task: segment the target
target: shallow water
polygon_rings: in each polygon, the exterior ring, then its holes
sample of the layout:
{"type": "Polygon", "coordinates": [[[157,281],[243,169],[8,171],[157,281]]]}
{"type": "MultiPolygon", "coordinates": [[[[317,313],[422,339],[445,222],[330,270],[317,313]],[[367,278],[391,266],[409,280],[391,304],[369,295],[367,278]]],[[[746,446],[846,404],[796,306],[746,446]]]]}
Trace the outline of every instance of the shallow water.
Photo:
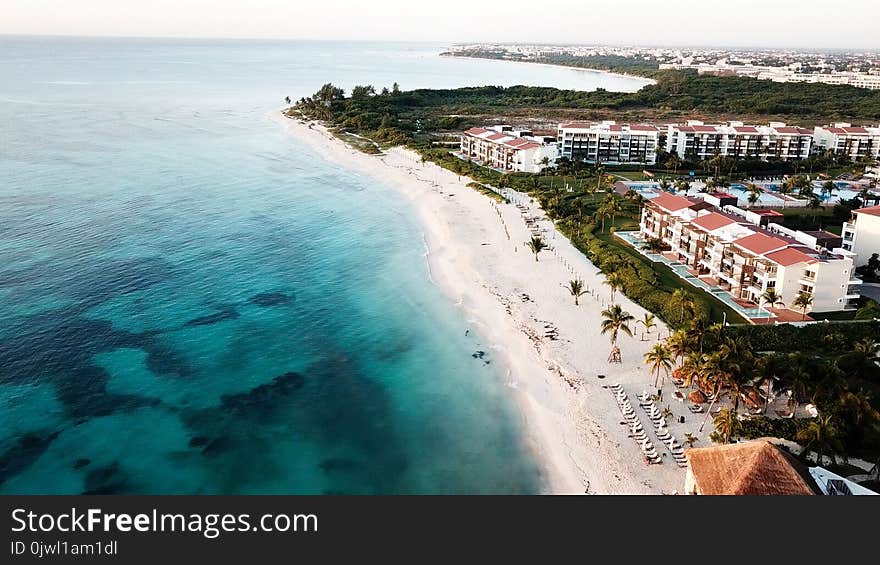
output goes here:
{"type": "Polygon", "coordinates": [[[530,493],[542,488],[538,467],[521,445],[517,414],[504,385],[504,370],[461,315],[429,280],[422,235],[405,202],[390,189],[320,159],[266,118],[286,94],[298,99],[328,81],[347,87],[360,82],[418,87],[530,83],[582,88],[635,89],[640,80],[564,69],[436,57],[437,45],[0,38],[0,297],[0,493],[530,493]]]}

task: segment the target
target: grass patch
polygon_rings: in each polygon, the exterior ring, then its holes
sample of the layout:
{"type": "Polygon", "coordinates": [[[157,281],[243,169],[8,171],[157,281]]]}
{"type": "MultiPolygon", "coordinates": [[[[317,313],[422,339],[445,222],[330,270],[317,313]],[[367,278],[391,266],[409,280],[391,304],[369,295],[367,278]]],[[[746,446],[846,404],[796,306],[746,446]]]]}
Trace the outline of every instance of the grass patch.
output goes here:
{"type": "MultiPolygon", "coordinates": [[[[735,324],[748,322],[737,311],[722,302],[704,290],[693,286],[683,280],[665,264],[652,262],[646,257],[635,250],[627,243],[609,233],[597,234],[595,236],[649,267],[653,270],[657,277],[659,285],[663,289],[671,292],[677,289],[683,289],[692,295],[694,299],[700,302],[708,312],[709,320],[714,323],[722,323],[726,318],[727,323],[735,324]]],[[[625,228],[621,231],[631,231],[634,227],[625,228]]]]}

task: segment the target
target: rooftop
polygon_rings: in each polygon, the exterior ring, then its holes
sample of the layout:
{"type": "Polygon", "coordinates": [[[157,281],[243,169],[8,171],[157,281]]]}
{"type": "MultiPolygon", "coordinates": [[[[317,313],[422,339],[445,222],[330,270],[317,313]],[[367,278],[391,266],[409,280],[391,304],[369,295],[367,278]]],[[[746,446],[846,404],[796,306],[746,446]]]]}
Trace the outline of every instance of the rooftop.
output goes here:
{"type": "Polygon", "coordinates": [[[812,495],[821,493],[809,476],[809,472],[793,457],[765,439],[740,443],[702,448],[690,448],[685,453],[692,473],[697,486],[703,495],[812,495]]]}
{"type": "Polygon", "coordinates": [[[787,246],[788,244],[785,240],[760,233],[753,233],[753,234],[736,240],[732,243],[748,251],[757,255],[763,255],[770,252],[787,246]]]}
{"type": "Polygon", "coordinates": [[[714,212],[697,217],[692,223],[710,232],[731,224],[736,223],[734,220],[722,214],[715,212],[714,212]]]}
{"type": "Polygon", "coordinates": [[[784,249],[767,254],[765,257],[770,260],[784,267],[786,267],[801,263],[812,263],[816,261],[813,258],[805,253],[793,247],[789,247],[784,249]]]}
{"type": "Polygon", "coordinates": [[[853,211],[858,214],[863,214],[880,217],[880,206],[874,206],[868,207],[855,210],[853,211]]]}
{"type": "Polygon", "coordinates": [[[649,201],[651,204],[655,204],[661,208],[669,212],[674,212],[689,208],[695,204],[690,200],[684,197],[672,194],[667,192],[664,192],[649,201]]]}

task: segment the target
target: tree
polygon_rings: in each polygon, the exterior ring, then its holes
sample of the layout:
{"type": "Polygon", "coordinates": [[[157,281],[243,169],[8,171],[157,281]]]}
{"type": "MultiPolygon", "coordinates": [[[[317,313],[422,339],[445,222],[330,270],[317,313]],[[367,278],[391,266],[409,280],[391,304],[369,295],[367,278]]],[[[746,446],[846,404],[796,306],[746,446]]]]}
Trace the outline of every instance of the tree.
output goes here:
{"type": "Polygon", "coordinates": [[[575,280],[570,280],[566,288],[574,298],[575,304],[577,307],[579,304],[579,297],[587,293],[584,287],[584,282],[579,279],[573,279],[575,280]]]}
{"type": "Polygon", "coordinates": [[[613,193],[609,193],[604,203],[605,210],[611,217],[613,226],[616,219],[616,215],[623,211],[620,204],[619,197],[617,194],[612,192],[613,193]]]}
{"type": "Polygon", "coordinates": [[[375,88],[371,85],[358,85],[354,86],[351,92],[351,98],[357,100],[366,98],[370,96],[375,95],[375,88]]]}
{"type": "MultiPolygon", "coordinates": [[[[644,340],[644,334],[646,333],[650,334],[651,329],[657,326],[654,315],[646,312],[643,318],[639,320],[635,323],[644,325],[644,332],[643,330],[642,340],[644,340]]],[[[659,334],[658,337],[659,340],[659,334]]]]}
{"type": "Polygon", "coordinates": [[[330,83],[325,83],[315,95],[314,98],[322,102],[327,103],[338,100],[342,100],[344,97],[344,90],[335,86],[330,83]]]}
{"type": "Polygon", "coordinates": [[[715,427],[715,433],[719,442],[725,444],[730,443],[731,438],[736,436],[741,432],[742,426],[737,414],[729,408],[725,407],[713,418],[713,423],[715,427]]]}
{"type": "Polygon", "coordinates": [[[760,196],[763,191],[759,186],[753,183],[749,183],[747,186],[749,193],[748,199],[749,207],[753,206],[760,198],[760,196]]]}
{"type": "Polygon", "coordinates": [[[820,415],[809,422],[807,426],[797,432],[795,439],[803,446],[802,455],[812,452],[817,454],[817,463],[821,466],[825,454],[829,455],[833,464],[836,464],[836,455],[842,453],[844,449],[842,444],[840,431],[832,420],[831,415],[820,415]]]}
{"type": "Polygon", "coordinates": [[[647,250],[653,253],[657,254],[661,253],[665,250],[666,246],[660,238],[649,237],[645,241],[642,247],[647,250]]]}
{"type": "Polygon", "coordinates": [[[695,443],[699,441],[697,436],[696,436],[691,433],[686,433],[684,443],[688,445],[688,447],[693,447],[695,443]]]}
{"type": "Polygon", "coordinates": [[[401,91],[400,90],[399,84],[396,82],[394,82],[392,86],[392,94],[396,95],[400,94],[401,91]]]}
{"type": "Polygon", "coordinates": [[[632,315],[625,311],[618,305],[614,305],[601,312],[603,319],[601,326],[601,333],[604,335],[609,333],[612,345],[612,350],[616,347],[619,333],[622,332],[631,337],[633,332],[628,324],[634,320],[632,315]]]}
{"type": "Polygon", "coordinates": [[[690,337],[686,331],[682,330],[676,330],[666,341],[666,346],[670,352],[679,362],[691,353],[693,352],[692,343],[690,337]]]}
{"type": "Polygon", "coordinates": [[[548,247],[541,237],[533,236],[527,244],[530,250],[534,253],[536,262],[538,261],[538,254],[542,251],[548,247]]]}
{"type": "Polygon", "coordinates": [[[286,96],[285,99],[286,104],[290,105],[291,104],[291,100],[289,96],[286,96]]]}
{"type": "Polygon", "coordinates": [[[813,300],[812,296],[808,293],[804,291],[800,291],[797,296],[793,302],[793,306],[802,309],[802,320],[805,320],[806,316],[807,309],[812,305],[813,300]]]}
{"type": "Polygon", "coordinates": [[[671,355],[665,346],[660,343],[656,343],[649,351],[644,354],[644,360],[645,364],[649,365],[655,378],[654,383],[654,388],[657,388],[660,372],[664,370],[664,382],[673,366],[673,360],[671,355]]]}
{"type": "Polygon", "coordinates": [[[614,304],[615,300],[615,293],[623,284],[624,279],[622,274],[616,271],[608,274],[603,282],[611,288],[611,303],[614,304]]]}
{"type": "Polygon", "coordinates": [[[762,304],[769,304],[769,307],[772,308],[778,305],[785,307],[785,305],[780,296],[774,288],[769,288],[761,295],[760,299],[762,304]]]}
{"type": "Polygon", "coordinates": [[[673,308],[679,312],[679,323],[683,323],[689,312],[693,314],[694,308],[694,303],[685,290],[681,288],[674,290],[669,300],[673,308]]]}
{"type": "Polygon", "coordinates": [[[861,354],[867,360],[876,357],[880,354],[880,343],[870,338],[865,338],[854,343],[854,352],[861,354]]]}

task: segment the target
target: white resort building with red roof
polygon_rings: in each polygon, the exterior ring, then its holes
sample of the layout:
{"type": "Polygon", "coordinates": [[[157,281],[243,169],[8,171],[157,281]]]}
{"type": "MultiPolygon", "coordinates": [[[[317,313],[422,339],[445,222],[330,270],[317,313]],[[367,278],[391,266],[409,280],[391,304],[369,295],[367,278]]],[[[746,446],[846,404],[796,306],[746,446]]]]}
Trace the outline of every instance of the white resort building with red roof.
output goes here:
{"type": "Polygon", "coordinates": [[[737,300],[761,305],[763,294],[770,289],[774,289],[789,309],[802,291],[813,299],[807,311],[828,312],[854,308],[859,297],[860,280],[855,278],[853,253],[843,249],[828,249],[816,245],[816,235],[790,230],[772,222],[763,227],[753,222],[754,214],[730,205],[720,210],[703,201],[664,192],[646,202],[643,208],[640,223],[640,239],[660,239],[665,249],[663,257],[686,266],[691,277],[696,277],[704,283],[727,291],[737,300]]]}
{"type": "Polygon", "coordinates": [[[813,134],[815,144],[818,152],[831,151],[839,155],[845,155],[855,162],[864,157],[876,159],[880,158],[880,127],[865,127],[853,126],[849,123],[835,123],[828,126],[816,127],[813,134]]]}
{"type": "Polygon", "coordinates": [[[581,161],[591,163],[605,163],[613,165],[624,164],[637,164],[652,165],[656,164],[657,151],[660,144],[660,128],[646,124],[618,124],[612,121],[595,122],[566,122],[559,125],[557,139],[561,157],[565,157],[573,161],[581,161]]]}
{"type": "Polygon", "coordinates": [[[680,159],[699,160],[710,159],[716,155],[742,160],[750,159],[791,161],[807,159],[811,154],[813,142],[813,130],[792,126],[779,122],[772,122],[767,125],[747,125],[742,122],[729,122],[725,124],[709,125],[697,120],[690,120],[683,124],[676,124],[667,126],[665,151],[676,154],[680,159]]]}
{"type": "Polygon", "coordinates": [[[856,266],[865,265],[874,253],[880,253],[880,206],[873,206],[854,210],[852,220],[844,224],[842,233],[843,239],[842,247],[856,254],[856,266]]]}
{"type": "Polygon", "coordinates": [[[554,164],[559,157],[556,143],[535,136],[529,131],[516,131],[509,126],[498,125],[490,128],[472,128],[460,134],[460,150],[463,157],[489,167],[503,171],[537,173],[554,164]]]}

